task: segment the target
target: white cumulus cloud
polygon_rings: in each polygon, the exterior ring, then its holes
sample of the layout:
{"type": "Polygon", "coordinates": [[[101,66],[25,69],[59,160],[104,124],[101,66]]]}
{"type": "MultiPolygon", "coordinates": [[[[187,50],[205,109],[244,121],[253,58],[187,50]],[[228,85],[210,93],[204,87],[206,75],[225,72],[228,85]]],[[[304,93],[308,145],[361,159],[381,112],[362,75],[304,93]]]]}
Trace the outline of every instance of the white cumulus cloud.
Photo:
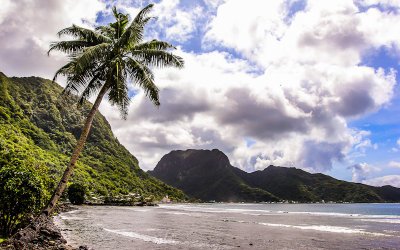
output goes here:
{"type": "Polygon", "coordinates": [[[386,175],[388,176],[384,176],[372,179],[362,181],[365,184],[376,186],[380,186],[389,185],[400,188],[400,175],[386,175]]]}
{"type": "Polygon", "coordinates": [[[352,169],[353,174],[352,181],[355,182],[360,183],[364,183],[365,180],[369,178],[371,173],[374,172],[380,171],[380,169],[369,164],[365,163],[360,163],[347,167],[350,169],[352,169]]]}

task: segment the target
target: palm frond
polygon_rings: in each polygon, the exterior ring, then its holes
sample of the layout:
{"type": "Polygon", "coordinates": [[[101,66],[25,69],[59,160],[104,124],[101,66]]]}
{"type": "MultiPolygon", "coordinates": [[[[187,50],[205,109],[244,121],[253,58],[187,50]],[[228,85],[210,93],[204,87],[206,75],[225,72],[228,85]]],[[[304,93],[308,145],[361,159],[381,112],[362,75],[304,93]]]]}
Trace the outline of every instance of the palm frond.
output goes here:
{"type": "Polygon", "coordinates": [[[91,47],[85,49],[83,53],[78,57],[76,58],[77,66],[84,70],[87,68],[92,67],[96,62],[103,61],[107,58],[107,53],[109,52],[109,48],[111,48],[111,45],[107,43],[103,43],[95,46],[91,46],[91,47]]]}
{"type": "Polygon", "coordinates": [[[60,68],[60,69],[57,70],[52,80],[54,83],[59,75],[64,75],[64,76],[68,75],[68,74],[71,70],[71,69],[73,62],[70,62],[68,63],[60,68]]]}
{"type": "Polygon", "coordinates": [[[102,81],[102,76],[101,78],[102,72],[101,70],[100,72],[95,75],[88,83],[85,89],[83,90],[78,102],[79,105],[83,105],[84,101],[88,100],[93,94],[102,88],[104,81],[102,81]]]}
{"type": "Polygon", "coordinates": [[[134,45],[131,49],[131,51],[154,50],[161,50],[176,49],[173,45],[167,42],[163,41],[159,41],[155,39],[154,40],[147,42],[142,43],[134,45]]]}
{"type": "Polygon", "coordinates": [[[141,10],[136,16],[133,21],[133,22],[138,23],[142,23],[146,18],[149,13],[154,5],[155,4],[150,4],[148,5],[141,10]]]}
{"type": "Polygon", "coordinates": [[[50,48],[48,52],[46,53],[49,55],[51,51],[56,50],[69,54],[74,53],[80,52],[85,48],[94,45],[86,41],[80,40],[70,40],[72,41],[67,41],[53,42],[50,44],[50,48]]]}
{"type": "Polygon", "coordinates": [[[92,30],[77,26],[78,25],[71,25],[73,26],[60,30],[58,33],[59,38],[63,35],[69,35],[82,40],[95,43],[110,43],[111,39],[99,33],[92,30]]]}
{"type": "Polygon", "coordinates": [[[117,45],[119,47],[127,47],[131,44],[136,44],[142,41],[143,39],[144,27],[152,17],[147,17],[147,15],[150,11],[154,4],[150,4],[140,11],[129,26],[121,36],[118,40],[117,45]]]}
{"type": "Polygon", "coordinates": [[[182,68],[184,65],[184,60],[180,57],[169,52],[167,52],[160,50],[143,50],[139,51],[133,51],[131,52],[132,56],[136,58],[142,62],[144,64],[148,66],[161,68],[164,67],[173,67],[182,68]]]}
{"type": "Polygon", "coordinates": [[[114,37],[115,35],[115,29],[110,26],[110,24],[108,24],[108,25],[96,27],[95,30],[99,32],[101,34],[107,37],[114,37]]]}
{"type": "Polygon", "coordinates": [[[124,66],[124,62],[114,62],[115,67],[112,69],[115,73],[111,74],[112,78],[108,80],[114,84],[111,85],[110,90],[108,95],[108,99],[112,105],[118,106],[121,115],[123,119],[126,119],[128,109],[130,101],[129,94],[128,96],[129,90],[127,84],[127,72],[124,66]]]}
{"type": "Polygon", "coordinates": [[[157,86],[155,85],[154,81],[154,77],[149,68],[144,65],[143,65],[136,60],[128,56],[127,61],[127,70],[129,73],[132,81],[143,89],[147,97],[152,101],[154,105],[158,106],[160,105],[159,98],[159,90],[157,86]]]}

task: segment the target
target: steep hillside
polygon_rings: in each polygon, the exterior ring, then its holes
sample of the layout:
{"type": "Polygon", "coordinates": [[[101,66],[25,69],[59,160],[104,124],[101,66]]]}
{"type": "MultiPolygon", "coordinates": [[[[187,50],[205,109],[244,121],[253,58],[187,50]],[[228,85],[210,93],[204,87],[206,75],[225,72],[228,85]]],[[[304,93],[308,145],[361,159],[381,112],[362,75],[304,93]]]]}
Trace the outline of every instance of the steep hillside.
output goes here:
{"type": "Polygon", "coordinates": [[[335,201],[340,202],[400,202],[400,189],[390,186],[376,187],[338,180],[323,174],[312,174],[299,169],[270,166],[262,171],[256,171],[250,174],[230,165],[228,157],[216,149],[211,151],[205,150],[172,151],[161,159],[153,171],[149,171],[150,174],[171,185],[180,189],[193,196],[204,200],[237,201],[264,201],[273,200],[274,195],[280,199],[304,202],[335,201]],[[242,187],[249,192],[238,191],[238,187],[242,187]],[[267,192],[263,197],[262,191],[267,192]]]}
{"type": "MultiPolygon", "coordinates": [[[[51,81],[36,77],[18,78],[8,78],[0,72],[0,151],[7,152],[18,147],[18,152],[22,151],[33,156],[37,160],[37,165],[44,166],[53,181],[49,185],[49,190],[55,186],[69,160],[69,156],[80,134],[83,123],[91,104],[87,102],[79,109],[72,98],[62,99],[60,95],[62,88],[51,81]]],[[[103,195],[133,192],[137,192],[145,194],[153,194],[159,198],[167,194],[182,200],[188,198],[181,191],[171,187],[152,177],[139,168],[137,159],[126,150],[113,135],[109,123],[98,111],[95,118],[88,138],[74,171],[71,181],[83,184],[91,191],[103,195]]],[[[11,161],[17,156],[13,152],[4,160],[11,161]]]]}
{"type": "Polygon", "coordinates": [[[273,201],[278,199],[265,190],[249,186],[233,172],[233,168],[230,164],[228,158],[220,151],[215,149],[211,151],[207,150],[199,150],[173,151],[163,157],[157,165],[154,171],[149,171],[150,174],[166,183],[182,190],[187,194],[199,199],[206,201],[210,200],[223,201],[273,201]]]}

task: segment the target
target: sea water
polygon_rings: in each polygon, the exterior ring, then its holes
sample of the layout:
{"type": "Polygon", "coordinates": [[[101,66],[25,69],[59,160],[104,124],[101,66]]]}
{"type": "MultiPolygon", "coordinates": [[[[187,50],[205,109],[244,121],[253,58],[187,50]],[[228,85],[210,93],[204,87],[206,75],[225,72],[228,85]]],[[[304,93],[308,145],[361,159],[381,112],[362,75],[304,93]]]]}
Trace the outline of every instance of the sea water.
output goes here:
{"type": "Polygon", "coordinates": [[[344,249],[380,248],[400,249],[400,204],[251,204],[233,203],[217,204],[161,204],[157,207],[136,207],[82,206],[77,210],[62,214],[55,219],[69,243],[74,245],[83,244],[92,249],[245,249],[344,249]]]}

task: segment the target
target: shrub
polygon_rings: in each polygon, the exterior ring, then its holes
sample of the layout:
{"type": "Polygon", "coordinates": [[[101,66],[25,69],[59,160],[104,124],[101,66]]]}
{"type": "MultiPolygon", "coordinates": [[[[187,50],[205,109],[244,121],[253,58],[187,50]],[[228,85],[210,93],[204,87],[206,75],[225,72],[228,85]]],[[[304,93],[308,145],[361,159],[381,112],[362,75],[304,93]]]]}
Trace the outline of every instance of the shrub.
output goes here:
{"type": "Polygon", "coordinates": [[[80,184],[76,183],[72,184],[71,184],[68,189],[68,197],[71,203],[77,205],[83,204],[83,203],[85,200],[84,196],[85,194],[85,187],[80,184]]]}
{"type": "Polygon", "coordinates": [[[1,167],[0,172],[0,231],[6,236],[11,235],[18,225],[18,224],[26,219],[28,214],[39,210],[43,204],[44,196],[44,186],[41,179],[32,167],[27,166],[23,166],[22,162],[15,161],[13,165],[6,165],[1,167]]]}

